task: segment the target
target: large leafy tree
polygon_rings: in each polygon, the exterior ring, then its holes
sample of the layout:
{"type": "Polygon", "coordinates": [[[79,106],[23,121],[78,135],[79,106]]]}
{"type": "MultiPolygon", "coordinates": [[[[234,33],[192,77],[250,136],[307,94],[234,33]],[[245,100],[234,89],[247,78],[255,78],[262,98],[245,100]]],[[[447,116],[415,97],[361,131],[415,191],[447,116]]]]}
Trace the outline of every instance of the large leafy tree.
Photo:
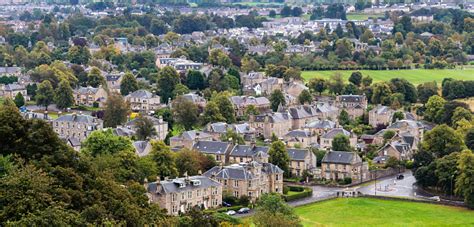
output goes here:
{"type": "Polygon", "coordinates": [[[425,134],[423,139],[422,147],[424,151],[430,152],[439,158],[454,152],[458,152],[462,151],[465,146],[463,140],[459,134],[453,129],[446,125],[439,125],[434,128],[430,131],[425,134]]]}
{"type": "Polygon", "coordinates": [[[286,105],[286,100],[284,95],[281,90],[280,90],[276,89],[278,90],[273,91],[270,97],[271,108],[273,111],[277,111],[279,106],[282,105],[282,106],[286,105]]]}
{"type": "Polygon", "coordinates": [[[156,163],[157,171],[158,176],[163,177],[173,177],[177,176],[178,172],[176,166],[175,160],[175,156],[174,154],[168,146],[161,141],[154,141],[150,144],[152,145],[152,149],[150,155],[151,155],[151,159],[156,163]]]}
{"type": "Polygon", "coordinates": [[[15,105],[18,107],[24,106],[25,104],[25,100],[23,96],[20,92],[18,92],[14,99],[15,105]]]}
{"type": "Polygon", "coordinates": [[[156,129],[151,119],[145,116],[141,115],[137,117],[135,124],[136,131],[136,135],[139,140],[145,140],[157,134],[156,129]]]}
{"type": "Polygon", "coordinates": [[[301,226],[300,220],[293,210],[289,205],[285,203],[279,194],[263,194],[258,201],[257,206],[257,210],[253,218],[254,223],[258,226],[301,226]]]}
{"type": "Polygon", "coordinates": [[[160,95],[163,102],[167,103],[169,98],[174,98],[173,96],[173,92],[176,86],[176,85],[180,83],[180,79],[178,73],[174,68],[169,66],[165,66],[160,72],[159,74],[157,87],[159,95],[160,95]]]}
{"type": "Polygon", "coordinates": [[[137,81],[135,77],[130,73],[126,73],[123,78],[120,85],[120,90],[121,94],[125,96],[139,89],[139,86],[137,81]]]}
{"type": "Polygon", "coordinates": [[[104,126],[107,127],[115,127],[122,124],[126,122],[129,114],[130,112],[130,107],[129,103],[125,101],[123,97],[119,94],[115,92],[111,92],[113,93],[109,93],[107,100],[105,104],[104,119],[104,126]]]}
{"type": "Polygon", "coordinates": [[[346,135],[342,134],[338,134],[333,138],[332,145],[332,149],[336,151],[351,151],[350,143],[349,139],[346,135]]]}
{"type": "Polygon", "coordinates": [[[357,71],[358,72],[353,72],[349,78],[349,82],[350,82],[355,85],[359,87],[361,85],[362,81],[362,73],[357,71]]]}
{"type": "Polygon", "coordinates": [[[81,152],[88,154],[92,156],[96,156],[104,154],[115,154],[121,151],[134,151],[134,148],[130,139],[126,137],[118,136],[113,134],[111,129],[103,131],[95,131],[91,133],[83,143],[81,148],[81,152]]]}
{"type": "Polygon", "coordinates": [[[55,97],[55,102],[57,106],[57,107],[62,109],[67,108],[73,105],[74,103],[74,98],[73,91],[68,81],[64,80],[62,80],[59,84],[57,90],[56,88],[55,97]]]}
{"type": "Polygon", "coordinates": [[[429,99],[431,96],[438,95],[438,88],[436,82],[425,82],[427,83],[420,84],[417,86],[418,98],[419,99],[421,103],[425,104],[429,99]]]}
{"type": "Polygon", "coordinates": [[[44,81],[38,85],[38,89],[36,95],[36,100],[37,104],[45,107],[47,111],[48,106],[53,102],[54,98],[54,92],[53,88],[51,84],[48,80],[46,80],[44,81]]]}
{"type": "Polygon", "coordinates": [[[326,80],[322,78],[314,78],[310,80],[308,86],[309,84],[309,87],[312,91],[320,93],[319,94],[319,95],[327,89],[328,85],[326,80]]]}
{"type": "Polygon", "coordinates": [[[456,193],[463,196],[465,204],[472,209],[474,206],[474,155],[471,150],[464,150],[461,154],[458,162],[458,166],[460,173],[456,180],[456,193]]]}
{"type": "Polygon", "coordinates": [[[216,102],[217,105],[219,109],[220,114],[221,114],[227,123],[233,123],[236,121],[235,116],[235,112],[233,104],[231,103],[229,98],[229,94],[224,92],[225,93],[219,93],[215,95],[212,99],[212,101],[216,102]]]}
{"type": "Polygon", "coordinates": [[[173,117],[176,123],[181,124],[187,130],[193,129],[191,128],[196,125],[198,121],[198,116],[199,114],[197,105],[181,96],[180,96],[173,101],[172,106],[173,117]]]}
{"type": "Polygon", "coordinates": [[[443,108],[446,103],[446,101],[441,97],[437,95],[434,95],[429,98],[426,104],[426,109],[424,113],[424,118],[425,120],[433,122],[438,123],[442,120],[441,119],[443,112],[443,108]]]}
{"type": "Polygon", "coordinates": [[[284,143],[278,140],[273,142],[272,143],[269,149],[269,162],[281,168],[284,172],[286,176],[290,176],[289,168],[290,160],[287,150],[284,143]]]}
{"type": "Polygon", "coordinates": [[[93,87],[98,87],[106,84],[105,78],[103,77],[101,72],[99,68],[95,67],[92,67],[87,76],[87,85],[93,87]]]}
{"type": "Polygon", "coordinates": [[[211,101],[207,103],[203,113],[201,117],[201,121],[203,125],[208,124],[206,123],[211,123],[224,121],[226,120],[222,115],[217,104],[215,102],[211,101]]]}

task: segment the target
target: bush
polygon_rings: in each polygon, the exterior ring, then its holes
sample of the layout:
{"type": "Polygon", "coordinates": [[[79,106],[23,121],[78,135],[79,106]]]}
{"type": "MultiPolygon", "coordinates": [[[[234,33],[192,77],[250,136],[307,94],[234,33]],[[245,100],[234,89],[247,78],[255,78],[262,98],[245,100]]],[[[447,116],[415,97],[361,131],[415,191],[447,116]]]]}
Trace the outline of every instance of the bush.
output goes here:
{"type": "Polygon", "coordinates": [[[286,194],[284,195],[288,194],[289,188],[288,186],[284,186],[283,189],[283,194],[286,194]]]}
{"type": "Polygon", "coordinates": [[[287,186],[289,190],[289,191],[298,192],[303,192],[305,189],[305,187],[301,186],[287,186]]]}
{"type": "Polygon", "coordinates": [[[227,194],[228,193],[224,193],[223,200],[223,202],[229,203],[231,205],[236,205],[238,201],[238,200],[235,196],[227,194]]]}
{"type": "Polygon", "coordinates": [[[344,180],[344,184],[351,184],[352,182],[352,178],[350,177],[345,177],[344,180]]]}
{"type": "Polygon", "coordinates": [[[244,206],[248,206],[249,202],[250,204],[250,198],[246,195],[241,196],[238,200],[238,204],[244,206]]]}
{"type": "Polygon", "coordinates": [[[99,107],[99,103],[97,102],[93,102],[93,106],[94,108],[98,108],[99,107]]]}
{"type": "Polygon", "coordinates": [[[215,210],[215,211],[219,213],[223,213],[228,211],[233,210],[237,212],[239,210],[245,206],[238,205],[237,206],[225,207],[220,208],[215,210]]]}
{"type": "Polygon", "coordinates": [[[234,217],[221,213],[214,213],[213,216],[219,223],[225,222],[230,223],[234,225],[236,225],[241,224],[240,219],[234,217]]]}

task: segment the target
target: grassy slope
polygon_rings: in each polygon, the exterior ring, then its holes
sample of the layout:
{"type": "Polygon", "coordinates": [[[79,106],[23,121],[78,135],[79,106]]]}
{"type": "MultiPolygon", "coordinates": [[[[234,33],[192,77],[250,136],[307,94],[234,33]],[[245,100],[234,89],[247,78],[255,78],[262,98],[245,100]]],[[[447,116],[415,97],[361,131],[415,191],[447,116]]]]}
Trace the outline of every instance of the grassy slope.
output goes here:
{"type": "Polygon", "coordinates": [[[474,212],[463,208],[445,206],[421,203],[398,201],[390,201],[362,198],[355,198],[343,199],[341,198],[302,206],[295,209],[303,222],[304,226],[317,226],[321,225],[338,226],[432,226],[474,226],[474,212]]]}
{"type": "MultiPolygon", "coordinates": [[[[437,81],[439,85],[444,78],[449,77],[462,80],[474,80],[474,69],[454,70],[434,70],[416,69],[414,70],[361,70],[362,74],[371,76],[375,82],[382,81],[387,81],[393,78],[404,78],[413,83],[418,84],[429,81],[437,81]]],[[[332,75],[336,72],[340,72],[346,80],[353,71],[351,70],[343,71],[305,71],[301,74],[306,81],[314,77],[328,77],[332,75]]]]}
{"type": "Polygon", "coordinates": [[[347,19],[350,20],[366,20],[370,18],[370,17],[375,18],[381,17],[384,15],[382,14],[373,14],[357,13],[350,13],[348,14],[347,15],[347,19]]]}

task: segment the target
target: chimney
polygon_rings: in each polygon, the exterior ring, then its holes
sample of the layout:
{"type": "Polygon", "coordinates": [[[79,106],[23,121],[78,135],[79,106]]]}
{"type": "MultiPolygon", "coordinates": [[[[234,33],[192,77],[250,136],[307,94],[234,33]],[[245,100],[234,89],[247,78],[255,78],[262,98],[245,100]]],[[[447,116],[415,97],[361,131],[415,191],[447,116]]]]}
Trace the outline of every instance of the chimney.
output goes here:
{"type": "Polygon", "coordinates": [[[146,190],[148,187],[148,181],[146,177],[145,177],[143,181],[143,185],[146,190]]]}
{"type": "Polygon", "coordinates": [[[198,175],[202,175],[202,171],[200,170],[198,170],[198,175]]]}
{"type": "Polygon", "coordinates": [[[161,179],[159,175],[156,177],[156,183],[159,184],[161,179]]]}

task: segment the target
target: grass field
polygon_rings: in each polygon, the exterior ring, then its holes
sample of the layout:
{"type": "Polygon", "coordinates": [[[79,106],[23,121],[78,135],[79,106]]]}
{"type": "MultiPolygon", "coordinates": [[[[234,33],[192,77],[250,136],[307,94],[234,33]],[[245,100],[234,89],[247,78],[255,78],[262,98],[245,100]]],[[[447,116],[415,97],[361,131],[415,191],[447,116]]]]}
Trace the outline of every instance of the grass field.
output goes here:
{"type": "Polygon", "coordinates": [[[463,208],[412,202],[398,201],[392,201],[363,198],[353,198],[343,199],[341,198],[307,205],[295,208],[296,213],[297,213],[305,226],[474,226],[474,211],[463,208]]]}
{"type": "Polygon", "coordinates": [[[381,14],[372,14],[356,13],[348,13],[347,15],[347,19],[350,20],[366,20],[370,18],[370,17],[375,18],[381,17],[385,15],[381,14]]]}
{"type": "MultiPolygon", "coordinates": [[[[393,78],[404,78],[416,85],[422,83],[432,81],[437,81],[439,86],[443,79],[448,77],[461,80],[474,80],[474,69],[470,68],[468,69],[460,70],[452,70],[448,69],[438,70],[419,69],[409,70],[359,70],[364,75],[368,75],[373,78],[374,82],[383,81],[387,81],[393,78]]],[[[342,71],[306,71],[302,72],[302,75],[305,80],[308,80],[314,77],[319,77],[328,78],[336,72],[340,72],[346,80],[354,71],[350,70],[344,70],[342,71]]]]}

